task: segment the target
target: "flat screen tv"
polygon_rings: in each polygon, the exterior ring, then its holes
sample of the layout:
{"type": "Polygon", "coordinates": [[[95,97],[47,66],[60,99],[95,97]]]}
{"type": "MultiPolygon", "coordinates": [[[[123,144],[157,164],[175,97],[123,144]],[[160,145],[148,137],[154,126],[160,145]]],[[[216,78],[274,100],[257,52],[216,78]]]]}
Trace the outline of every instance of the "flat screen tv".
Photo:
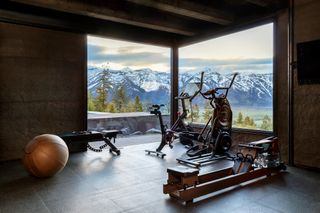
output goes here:
{"type": "Polygon", "coordinates": [[[297,62],[298,76],[298,80],[299,84],[319,84],[320,82],[320,40],[316,40],[312,41],[304,42],[297,44],[297,62]]]}

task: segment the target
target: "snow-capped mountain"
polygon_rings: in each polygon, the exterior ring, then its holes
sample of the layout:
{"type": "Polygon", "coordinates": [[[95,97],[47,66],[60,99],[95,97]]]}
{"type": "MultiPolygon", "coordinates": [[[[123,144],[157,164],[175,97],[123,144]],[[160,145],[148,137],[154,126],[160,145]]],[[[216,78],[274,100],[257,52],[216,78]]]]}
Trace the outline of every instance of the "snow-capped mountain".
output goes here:
{"type": "MultiPolygon", "coordinates": [[[[125,86],[127,96],[132,100],[137,96],[139,96],[143,102],[154,103],[168,103],[170,95],[170,74],[165,72],[160,72],[149,69],[131,70],[129,67],[121,70],[108,70],[111,87],[109,91],[109,100],[113,98],[115,91],[120,85],[125,86]]],[[[255,106],[272,107],[272,95],[273,91],[272,84],[273,79],[271,74],[240,73],[236,78],[234,83],[228,94],[228,97],[233,106],[255,106]]],[[[228,86],[232,77],[232,74],[224,75],[217,72],[210,68],[205,68],[203,91],[217,87],[228,86]]],[[[97,86],[99,86],[99,79],[104,68],[90,67],[88,69],[88,90],[95,96],[97,86]]],[[[180,89],[186,86],[190,82],[199,81],[200,77],[200,72],[185,72],[179,74],[179,85],[180,89]]]]}

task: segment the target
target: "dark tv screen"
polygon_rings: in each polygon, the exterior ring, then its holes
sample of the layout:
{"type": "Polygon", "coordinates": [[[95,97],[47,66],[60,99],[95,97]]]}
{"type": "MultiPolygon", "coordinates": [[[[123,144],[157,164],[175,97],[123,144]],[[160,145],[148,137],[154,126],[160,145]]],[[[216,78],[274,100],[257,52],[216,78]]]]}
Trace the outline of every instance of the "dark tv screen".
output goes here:
{"type": "Polygon", "coordinates": [[[297,60],[298,78],[298,82],[301,84],[319,84],[320,82],[320,40],[313,40],[315,41],[310,41],[297,44],[297,60]]]}

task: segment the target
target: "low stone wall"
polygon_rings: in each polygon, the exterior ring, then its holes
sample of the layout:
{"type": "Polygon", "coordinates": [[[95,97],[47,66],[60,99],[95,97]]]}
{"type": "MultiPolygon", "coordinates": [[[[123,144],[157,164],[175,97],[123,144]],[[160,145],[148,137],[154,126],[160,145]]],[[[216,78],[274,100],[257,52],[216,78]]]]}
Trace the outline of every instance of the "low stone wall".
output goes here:
{"type": "MultiPolygon", "coordinates": [[[[112,129],[121,130],[124,135],[144,134],[149,133],[156,132],[160,132],[160,125],[158,116],[153,115],[145,112],[129,113],[106,113],[92,112],[88,112],[88,130],[92,131],[93,130],[97,130],[97,131],[105,129],[108,130],[112,129]]],[[[162,115],[164,123],[170,126],[170,115],[162,115]]]]}
{"type": "MultiPolygon", "coordinates": [[[[124,135],[147,134],[148,132],[153,133],[157,131],[160,132],[160,126],[158,117],[154,115],[145,112],[129,113],[110,113],[88,112],[88,131],[97,130],[97,131],[105,129],[108,130],[113,129],[122,130],[123,134],[124,135]]],[[[237,151],[239,143],[247,143],[265,138],[273,134],[268,132],[251,131],[238,129],[234,129],[232,132],[233,143],[232,150],[237,151]]],[[[163,115],[164,124],[167,124],[170,129],[170,115],[163,115]]],[[[194,131],[201,131],[203,125],[193,124],[194,131]]]]}

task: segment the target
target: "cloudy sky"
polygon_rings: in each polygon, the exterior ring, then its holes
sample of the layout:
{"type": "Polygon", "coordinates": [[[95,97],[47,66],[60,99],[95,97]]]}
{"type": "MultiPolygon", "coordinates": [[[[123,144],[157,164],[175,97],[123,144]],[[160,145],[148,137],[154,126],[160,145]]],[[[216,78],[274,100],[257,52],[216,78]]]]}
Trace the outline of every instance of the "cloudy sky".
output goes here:
{"type": "Polygon", "coordinates": [[[97,66],[108,63],[109,67],[113,69],[122,69],[128,67],[134,70],[144,68],[149,68],[153,70],[169,72],[170,68],[170,48],[165,48],[161,47],[130,42],[96,37],[88,36],[88,65],[97,66]]]}
{"type": "MultiPolygon", "coordinates": [[[[241,71],[245,72],[268,73],[272,72],[273,42],[273,25],[272,23],[214,39],[184,47],[179,49],[179,68],[180,72],[189,71],[198,71],[202,70],[206,67],[214,68],[218,71],[225,72],[241,71]]],[[[127,67],[133,69],[149,68],[153,70],[168,72],[170,69],[170,49],[161,47],[136,43],[96,37],[88,36],[88,66],[98,66],[106,64],[113,69],[122,69],[127,67]]]]}

